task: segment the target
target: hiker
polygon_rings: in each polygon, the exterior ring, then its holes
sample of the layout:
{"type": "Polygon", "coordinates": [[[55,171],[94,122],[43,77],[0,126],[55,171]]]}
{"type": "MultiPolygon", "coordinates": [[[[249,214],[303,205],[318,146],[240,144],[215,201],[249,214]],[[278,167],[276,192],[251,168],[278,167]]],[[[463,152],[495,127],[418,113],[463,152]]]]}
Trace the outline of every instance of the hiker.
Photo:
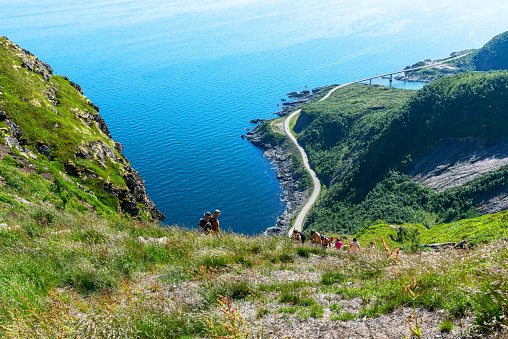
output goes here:
{"type": "Polygon", "coordinates": [[[375,249],[375,245],[373,241],[371,241],[369,246],[370,248],[370,249],[374,250],[375,249]]]}
{"type": "Polygon", "coordinates": [[[311,243],[321,243],[321,235],[317,232],[315,230],[311,230],[310,234],[311,238],[311,243]]]}
{"type": "Polygon", "coordinates": [[[313,230],[310,233],[311,239],[311,243],[316,243],[320,244],[324,247],[329,247],[331,244],[329,237],[326,235],[322,235],[319,233],[313,230]]]}
{"type": "Polygon", "coordinates": [[[221,212],[220,210],[216,209],[213,215],[210,220],[210,222],[212,226],[212,233],[215,234],[220,237],[222,236],[219,225],[219,221],[217,219],[219,216],[221,212]]]}
{"type": "Polygon", "coordinates": [[[321,235],[321,245],[326,248],[331,246],[331,241],[327,235],[321,235]]]}
{"type": "Polygon", "coordinates": [[[355,252],[360,250],[360,248],[361,248],[359,243],[356,238],[353,238],[353,241],[350,246],[350,251],[355,252]]]}
{"type": "Polygon", "coordinates": [[[305,234],[304,233],[299,231],[295,229],[293,231],[294,240],[302,244],[305,242],[306,238],[305,234]]]}
{"type": "Polygon", "coordinates": [[[197,228],[198,233],[203,233],[208,234],[212,228],[212,226],[210,222],[211,214],[211,212],[207,212],[203,215],[205,216],[199,220],[197,228]]]}
{"type": "Polygon", "coordinates": [[[341,249],[343,245],[343,243],[339,240],[341,239],[337,239],[335,243],[335,246],[337,250],[341,250],[341,249]]]}

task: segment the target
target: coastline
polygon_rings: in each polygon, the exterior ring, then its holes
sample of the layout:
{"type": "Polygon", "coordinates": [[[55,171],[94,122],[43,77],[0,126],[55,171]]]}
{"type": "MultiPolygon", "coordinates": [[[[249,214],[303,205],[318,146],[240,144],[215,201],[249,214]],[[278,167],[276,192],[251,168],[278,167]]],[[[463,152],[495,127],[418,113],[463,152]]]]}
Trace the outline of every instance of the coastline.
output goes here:
{"type": "MultiPolygon", "coordinates": [[[[262,135],[259,130],[259,126],[268,119],[256,119],[249,121],[252,123],[259,123],[246,135],[242,135],[242,138],[246,137],[254,145],[264,150],[264,157],[271,159],[277,170],[277,179],[280,180],[280,187],[284,190],[284,194],[281,198],[287,205],[284,214],[279,216],[274,226],[267,228],[264,232],[265,235],[285,235],[290,227],[290,222],[293,217],[305,204],[309,197],[309,189],[301,189],[297,183],[299,179],[296,175],[292,168],[291,150],[285,145],[289,140],[285,137],[282,145],[273,145],[262,141],[262,135]]],[[[286,94],[290,98],[298,99],[293,101],[287,101],[282,98],[283,106],[282,110],[274,113],[280,117],[284,117],[295,111],[300,105],[316,98],[326,86],[315,88],[311,91],[307,90],[303,90],[299,93],[293,92],[286,94]]]]}
{"type": "MultiPolygon", "coordinates": [[[[290,222],[292,218],[309,199],[313,199],[308,195],[309,190],[301,190],[297,184],[299,178],[295,178],[295,173],[291,168],[292,162],[290,156],[292,152],[288,150],[287,143],[289,138],[284,138],[282,145],[274,145],[263,142],[263,134],[258,130],[262,123],[272,119],[256,119],[249,121],[252,123],[260,123],[245,135],[241,135],[242,139],[246,137],[252,144],[265,150],[264,156],[270,159],[277,167],[277,177],[281,182],[280,187],[286,191],[283,199],[287,204],[284,214],[279,216],[275,226],[269,228],[263,233],[267,235],[283,235],[289,230],[290,222]]],[[[329,85],[325,85],[311,90],[305,89],[299,92],[292,92],[285,94],[291,99],[297,99],[292,101],[285,99],[281,99],[282,103],[282,110],[274,113],[280,117],[285,117],[297,110],[301,105],[317,98],[319,95],[329,85]]],[[[415,70],[428,67],[433,68],[438,68],[447,61],[463,57],[468,54],[458,56],[454,56],[450,59],[438,61],[425,60],[426,65],[422,67],[407,66],[404,72],[404,76],[396,76],[395,81],[416,82],[427,84],[436,81],[436,79],[427,79],[419,75],[415,74],[415,70]]],[[[324,100],[337,89],[363,80],[357,81],[336,86],[323,97],[319,100],[324,100]]],[[[391,79],[382,76],[381,78],[391,79]]]]}
{"type": "Polygon", "coordinates": [[[274,226],[267,228],[263,233],[267,235],[284,235],[288,230],[290,226],[290,220],[300,209],[307,201],[309,190],[307,189],[303,190],[297,186],[297,178],[295,178],[295,173],[291,170],[292,160],[290,157],[291,153],[282,146],[278,145],[274,146],[260,142],[261,135],[258,131],[256,126],[248,136],[250,142],[265,151],[263,156],[271,160],[277,169],[277,178],[280,182],[280,187],[285,191],[280,199],[287,203],[284,213],[279,216],[274,226]]]}

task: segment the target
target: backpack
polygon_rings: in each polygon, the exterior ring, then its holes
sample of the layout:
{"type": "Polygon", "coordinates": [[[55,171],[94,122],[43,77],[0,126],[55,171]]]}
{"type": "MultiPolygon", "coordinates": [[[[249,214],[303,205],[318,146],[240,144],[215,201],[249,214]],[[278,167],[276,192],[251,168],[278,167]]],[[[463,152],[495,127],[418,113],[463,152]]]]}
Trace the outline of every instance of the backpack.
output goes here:
{"type": "Polygon", "coordinates": [[[302,244],[305,242],[306,238],[305,234],[302,232],[298,232],[299,235],[301,239],[302,244]]]}
{"type": "Polygon", "coordinates": [[[205,232],[209,232],[207,231],[211,230],[212,226],[210,222],[205,220],[206,219],[200,219],[198,223],[198,226],[204,229],[205,232]]]}

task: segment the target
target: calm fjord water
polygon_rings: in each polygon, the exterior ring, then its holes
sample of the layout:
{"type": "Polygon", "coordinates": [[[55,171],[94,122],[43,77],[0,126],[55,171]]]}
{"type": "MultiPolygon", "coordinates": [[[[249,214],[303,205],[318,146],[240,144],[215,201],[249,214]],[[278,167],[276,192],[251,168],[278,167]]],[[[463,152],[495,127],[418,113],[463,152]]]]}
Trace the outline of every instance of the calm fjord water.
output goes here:
{"type": "Polygon", "coordinates": [[[329,84],[342,83],[399,69],[423,59],[445,57],[450,52],[481,46],[492,37],[508,29],[508,5],[503,1],[492,1],[487,5],[471,1],[430,1],[413,6],[404,1],[258,1],[248,0],[226,1],[157,1],[95,0],[64,2],[60,1],[0,1],[0,32],[53,67],[56,74],[68,76],[83,87],[86,95],[99,106],[114,139],[125,146],[124,152],[146,181],[147,191],[160,210],[168,216],[164,223],[193,226],[206,210],[222,209],[221,225],[246,234],[258,233],[271,226],[285,209],[275,171],[261,151],[241,138],[251,119],[272,117],[285,93],[329,84]]]}

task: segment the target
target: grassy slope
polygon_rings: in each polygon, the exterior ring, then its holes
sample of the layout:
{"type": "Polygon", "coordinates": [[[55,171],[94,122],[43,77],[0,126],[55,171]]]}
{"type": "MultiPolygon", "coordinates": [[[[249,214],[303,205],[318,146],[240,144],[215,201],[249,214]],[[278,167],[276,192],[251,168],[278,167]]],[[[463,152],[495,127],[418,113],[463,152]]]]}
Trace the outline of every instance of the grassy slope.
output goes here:
{"type": "MultiPolygon", "coordinates": [[[[498,332],[507,310],[498,300],[508,288],[498,282],[508,279],[506,272],[508,254],[505,242],[501,240],[486,246],[480,244],[475,250],[420,254],[402,253],[395,264],[382,249],[379,236],[390,234],[379,225],[360,235],[360,241],[364,246],[369,239],[375,239],[378,250],[356,254],[306,245],[296,245],[286,238],[228,234],[223,238],[199,235],[194,232],[175,228],[163,229],[157,225],[116,218],[99,218],[91,214],[76,214],[51,208],[33,207],[22,209],[6,204],[0,204],[0,217],[7,225],[0,225],[0,305],[0,338],[44,338],[51,337],[68,338],[111,337],[148,338],[194,338],[233,335],[222,323],[237,322],[225,318],[217,301],[217,294],[233,300],[240,309],[235,316],[236,320],[246,319],[251,333],[263,333],[266,338],[287,335],[294,337],[312,337],[315,333],[300,334],[301,328],[311,329],[317,322],[325,329],[358,327],[357,319],[366,317],[375,322],[397,309],[415,304],[428,321],[421,327],[424,335],[436,335],[439,322],[452,318],[457,336],[461,331],[473,331],[473,322],[479,325],[475,330],[483,332],[490,329],[483,322],[496,319],[491,329],[498,332]],[[415,299],[401,288],[415,277],[415,299]],[[161,243],[144,243],[137,238],[162,238],[161,243]]],[[[410,330],[396,311],[391,317],[390,337],[404,336],[410,330]]],[[[490,217],[504,222],[506,213],[490,217]]],[[[491,221],[481,219],[482,224],[489,227],[491,221]]],[[[435,233],[436,240],[446,240],[435,233]]],[[[390,243],[391,249],[399,244],[390,243]]],[[[451,225],[442,228],[455,228],[451,225]]]]}
{"type": "Polygon", "coordinates": [[[352,85],[336,91],[326,101],[309,103],[303,106],[299,121],[304,116],[308,122],[298,136],[298,140],[308,153],[310,163],[323,183],[328,185],[333,181],[343,164],[362,155],[366,148],[376,139],[378,134],[389,124],[399,106],[413,95],[413,91],[407,91],[379,86],[352,85]]]}
{"type": "MultiPolygon", "coordinates": [[[[115,214],[120,211],[118,199],[104,190],[104,184],[111,184],[113,188],[120,190],[128,190],[125,181],[122,177],[125,171],[122,165],[107,156],[105,165],[96,158],[88,159],[76,158],[75,154],[82,147],[101,140],[114,151],[117,158],[128,162],[115,148],[115,142],[101,131],[97,123],[93,121],[88,125],[82,117],[94,115],[98,113],[87,103],[91,102],[71,86],[69,82],[60,76],[51,76],[49,81],[45,81],[43,76],[30,71],[20,66],[27,57],[21,53],[19,48],[3,37],[0,40],[0,83],[3,93],[0,97],[0,110],[5,111],[22,130],[23,136],[29,140],[29,145],[25,146],[38,156],[38,160],[28,159],[37,170],[34,174],[26,174],[13,171],[10,165],[21,166],[19,161],[8,163],[4,160],[0,164],[0,174],[7,179],[7,186],[0,190],[10,194],[16,194],[29,199],[59,204],[74,211],[85,211],[91,206],[99,214],[115,214]],[[69,165],[76,170],[74,181],[83,185],[95,193],[95,197],[78,189],[76,184],[63,179],[66,169],[69,165]],[[48,173],[60,183],[61,188],[54,192],[49,188],[54,187],[38,175],[42,173],[48,173]],[[40,143],[49,144],[52,162],[38,152],[35,145],[40,143]],[[52,95],[56,100],[49,100],[52,95]]],[[[151,217],[145,207],[141,205],[142,211],[141,216],[145,218],[151,217]]],[[[18,150],[12,150],[13,156],[19,156],[18,150]]],[[[0,142],[5,143],[2,137],[0,142]]]]}

